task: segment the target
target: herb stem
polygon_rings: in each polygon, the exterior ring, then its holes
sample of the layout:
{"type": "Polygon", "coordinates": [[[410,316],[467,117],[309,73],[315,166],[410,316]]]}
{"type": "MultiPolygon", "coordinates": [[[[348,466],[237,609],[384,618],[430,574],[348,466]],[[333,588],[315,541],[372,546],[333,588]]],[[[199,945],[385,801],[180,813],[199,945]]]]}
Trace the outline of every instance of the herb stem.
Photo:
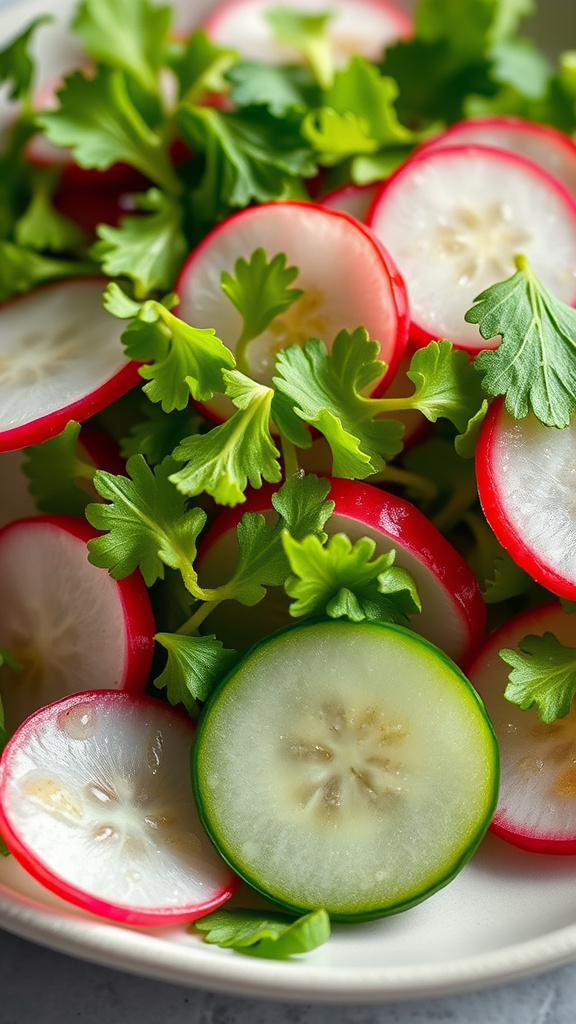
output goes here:
{"type": "Polygon", "coordinates": [[[221,602],[220,600],[202,602],[193,614],[176,632],[181,635],[189,636],[197,634],[200,627],[204,621],[210,614],[221,602]]]}

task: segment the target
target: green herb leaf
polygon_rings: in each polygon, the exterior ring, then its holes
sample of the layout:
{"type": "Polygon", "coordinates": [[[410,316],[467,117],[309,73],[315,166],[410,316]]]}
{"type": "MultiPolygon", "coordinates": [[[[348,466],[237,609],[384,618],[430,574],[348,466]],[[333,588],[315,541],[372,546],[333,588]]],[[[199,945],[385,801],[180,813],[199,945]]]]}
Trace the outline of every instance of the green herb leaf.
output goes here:
{"type": "Polygon", "coordinates": [[[100,66],[95,76],[90,79],[77,70],[65,79],[64,88],[57,93],[61,104],[58,110],[44,112],[38,115],[37,122],[45,131],[48,140],[56,145],[70,147],[77,163],[83,167],[105,170],[117,162],[124,162],[139,170],[168,193],[174,195],[180,194],[182,187],[171,165],[166,143],[163,138],[149,127],[130,98],[123,72],[100,66]]]}
{"type": "Polygon", "coordinates": [[[516,38],[503,41],[494,46],[491,51],[492,67],[490,72],[492,79],[500,84],[511,86],[524,96],[531,100],[543,99],[549,87],[552,71],[550,64],[531,39],[525,38],[516,38]]]}
{"type": "Polygon", "coordinates": [[[231,100],[238,107],[265,105],[275,117],[281,118],[292,108],[302,111],[319,106],[321,94],[314,82],[308,69],[300,66],[290,67],[262,64],[252,61],[240,61],[227,72],[226,78],[232,85],[231,100]]]}
{"type": "Polygon", "coordinates": [[[379,148],[378,143],[368,132],[366,123],[353,112],[340,113],[328,107],[324,107],[319,110],[309,112],[303,120],[302,129],[303,136],[309,141],[317,152],[319,162],[324,166],[331,167],[356,154],[372,154],[379,148]]]}
{"type": "Polygon", "coordinates": [[[544,425],[562,428],[568,425],[576,409],[576,311],[559,300],[541,284],[525,256],[516,258],[517,273],[483,292],[465,318],[470,323],[477,323],[485,340],[501,335],[503,340],[497,349],[483,351],[475,359],[474,366],[483,376],[483,388],[492,396],[504,395],[507,411],[518,420],[526,417],[531,409],[544,425]]]}
{"type": "Polygon", "coordinates": [[[270,432],[270,414],[273,391],[236,371],[224,370],[223,375],[226,385],[226,393],[239,409],[232,417],[205,434],[193,436],[184,440],[173,452],[174,459],[188,463],[183,469],[172,475],[171,479],[182,493],[191,496],[207,491],[218,504],[235,505],[245,500],[244,492],[249,481],[252,487],[260,488],[263,478],[269,482],[278,482],[281,477],[279,454],[270,432]]]}
{"type": "Polygon", "coordinates": [[[204,30],[200,29],[191,34],[181,47],[177,47],[169,59],[170,66],[177,77],[179,86],[179,99],[188,104],[195,104],[207,93],[221,93],[227,91],[228,87],[225,75],[236,64],[237,56],[234,50],[220,47],[210,39],[204,30]]]}
{"type": "Polygon", "coordinates": [[[71,420],[60,434],[40,444],[25,449],[26,460],[23,465],[23,471],[30,480],[29,489],[35,500],[37,508],[42,512],[83,516],[86,505],[91,499],[86,486],[91,482],[96,468],[78,456],[78,442],[80,431],[80,423],[71,420]],[[79,482],[83,482],[85,486],[79,486],[79,482]]]}
{"type": "Polygon", "coordinates": [[[81,248],[86,243],[87,237],[85,232],[76,224],[60,213],[52,204],[52,194],[58,182],[59,172],[52,169],[39,169],[32,176],[32,195],[26,209],[14,224],[14,239],[18,245],[39,251],[46,250],[57,253],[69,253],[81,248]]]}
{"type": "Polygon", "coordinates": [[[41,254],[7,240],[0,240],[0,302],[13,296],[27,291],[44,282],[71,277],[80,277],[94,274],[95,268],[92,263],[57,259],[41,254]]]}
{"type": "Polygon", "coordinates": [[[173,287],[179,270],[190,248],[182,228],[184,212],[181,204],[157,189],[151,189],[146,194],[133,197],[137,208],[147,212],[145,216],[123,217],[118,228],[103,224],[98,226],[97,233],[100,239],[92,248],[91,255],[100,262],[106,274],[111,277],[124,276],[135,282],[137,297],[143,298],[153,291],[167,291],[173,287]]]}
{"type": "Polygon", "coordinates": [[[302,290],[289,287],[298,275],[299,271],[298,267],[286,266],[287,256],[283,253],[277,253],[268,263],[265,249],[259,248],[252,253],[249,261],[241,257],[235,262],[234,275],[224,270],[221,275],[221,289],[240,313],[243,323],[242,331],[236,345],[236,357],[240,371],[250,373],[246,352],[249,342],[264,332],[275,317],[282,313],[304,294],[302,290]]]}
{"type": "Polygon", "coordinates": [[[518,645],[519,651],[505,649],[500,651],[500,658],[513,668],[504,695],[506,699],[516,704],[524,711],[536,705],[539,718],[547,724],[564,717],[570,712],[576,689],[576,648],[567,647],[560,643],[553,634],[546,632],[542,636],[528,635],[518,645]]]}
{"type": "Polygon", "coordinates": [[[345,534],[333,534],[324,545],[316,536],[308,536],[298,542],[286,532],[283,537],[284,548],[293,574],[285,584],[286,594],[296,599],[290,606],[290,612],[294,617],[327,613],[332,618],[346,617],[357,622],[365,619],[408,624],[408,615],[421,611],[421,606],[414,580],[406,570],[394,566],[395,554],[394,549],[372,560],[377,545],[371,538],[363,537],[353,544],[345,534]]]}
{"type": "Polygon", "coordinates": [[[97,60],[114,68],[119,68],[136,79],[144,90],[152,93],[159,91],[158,72],[164,62],[173,12],[170,7],[150,3],[146,0],[82,0],[72,23],[73,30],[82,39],[84,50],[97,60]]]}
{"type": "Polygon", "coordinates": [[[164,647],[168,654],[167,663],[163,671],[154,681],[154,686],[159,689],[166,689],[168,700],[174,706],[181,703],[193,718],[197,718],[199,713],[198,701],[205,702],[214,688],[234,664],[238,657],[235,651],[226,650],[216,636],[187,636],[175,633],[157,633],[154,639],[164,647]]]}
{"type": "Polygon", "coordinates": [[[295,920],[288,915],[272,911],[265,913],[252,910],[236,909],[232,910],[217,910],[195,921],[193,927],[205,933],[206,942],[264,958],[281,959],[311,951],[326,942],[330,934],[330,920],[325,910],[316,910],[295,920]]]}
{"type": "Polygon", "coordinates": [[[481,384],[467,353],[453,348],[452,344],[445,339],[438,342],[433,341],[423,348],[417,349],[411,360],[407,376],[415,384],[416,390],[410,401],[410,407],[420,410],[430,422],[435,422],[440,417],[445,418],[452,422],[461,433],[467,429],[469,420],[476,415],[483,401],[484,397],[481,384]]]}
{"type": "Polygon", "coordinates": [[[8,97],[13,100],[22,100],[29,103],[34,74],[34,62],[29,53],[29,49],[32,38],[39,26],[52,21],[51,15],[41,15],[34,20],[0,52],[0,84],[7,83],[12,84],[8,97]]]}
{"type": "Polygon", "coordinates": [[[279,6],[268,10],[265,15],[276,40],[282,44],[300,52],[307,61],[319,85],[323,88],[329,88],[333,77],[333,64],[332,45],[328,30],[329,25],[335,14],[330,10],[320,13],[312,13],[298,12],[287,6],[279,6]]]}
{"type": "Polygon", "coordinates": [[[291,399],[296,415],[325,435],[333,454],[333,475],[361,479],[383,469],[385,458],[390,458],[401,450],[402,425],[392,420],[375,418],[380,408],[378,404],[361,393],[383,375],[385,367],[376,357],[379,351],[378,343],[370,340],[365,329],[359,328],[352,332],[345,330],[338,333],[330,353],[320,339],[309,339],[303,348],[292,346],[281,351],[277,359],[277,376],[274,382],[279,391],[291,399]]]}
{"type": "Polygon", "coordinates": [[[206,522],[206,513],[198,508],[187,510],[186,501],[169,480],[175,467],[172,459],[167,459],[153,471],[147,465],[143,457],[135,454],[127,462],[128,477],[118,476],[102,471],[95,473],[94,484],[98,492],[109,504],[90,504],[86,510],[86,518],[97,529],[106,533],[88,542],[89,558],[92,564],[108,569],[113,578],[120,579],[129,575],[138,567],[148,587],[163,577],[165,565],[179,569],[188,588],[194,593],[196,585],[196,574],[192,566],[196,555],[196,541],[206,522]]]}
{"type": "Polygon", "coordinates": [[[131,426],[129,434],[121,439],[121,454],[125,459],[135,454],[142,454],[150,466],[154,466],[163,461],[183,439],[198,431],[201,422],[199,417],[190,407],[167,414],[157,405],[151,403],[145,399],[142,405],[141,418],[131,426]]]}

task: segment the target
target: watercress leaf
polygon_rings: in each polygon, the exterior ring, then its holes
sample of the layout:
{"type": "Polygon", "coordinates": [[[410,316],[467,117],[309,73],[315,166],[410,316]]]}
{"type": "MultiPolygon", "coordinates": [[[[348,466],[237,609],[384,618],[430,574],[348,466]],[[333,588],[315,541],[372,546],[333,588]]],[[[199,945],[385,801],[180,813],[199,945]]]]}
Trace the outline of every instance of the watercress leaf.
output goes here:
{"type": "Polygon", "coordinates": [[[214,108],[182,104],[177,111],[177,122],[185,140],[194,148],[207,153],[204,188],[210,192],[218,188],[218,199],[211,198],[216,209],[222,201],[232,207],[244,207],[253,201],[266,202],[286,197],[287,179],[309,177],[315,174],[317,169],[310,147],[303,138],[300,131],[301,117],[290,110],[284,118],[276,118],[264,107],[250,107],[238,112],[221,111],[214,108]]]}
{"type": "Polygon", "coordinates": [[[189,250],[188,243],[183,230],[184,211],[181,204],[158,189],[151,189],[144,195],[134,197],[137,207],[146,214],[121,218],[119,228],[101,223],[96,230],[100,240],[92,247],[91,255],[101,263],[103,269],[108,276],[124,276],[134,281],[136,296],[142,298],[155,291],[166,291],[173,286],[179,270],[189,250]]]}
{"type": "Polygon", "coordinates": [[[143,455],[151,467],[163,461],[184,438],[198,431],[201,422],[200,418],[189,406],[180,411],[173,411],[169,414],[165,413],[161,407],[146,400],[142,407],[141,418],[131,426],[128,434],[122,438],[120,448],[122,456],[126,458],[138,453],[143,455]]]}
{"type": "Polygon", "coordinates": [[[504,694],[506,699],[516,704],[523,710],[536,706],[539,719],[547,724],[564,717],[570,712],[576,689],[576,649],[561,644],[553,634],[546,632],[542,636],[530,635],[523,638],[518,645],[519,650],[501,649],[500,658],[513,668],[504,694]]]}
{"type": "Polygon", "coordinates": [[[223,48],[211,40],[203,29],[198,29],[190,34],[182,46],[175,49],[169,57],[169,64],[178,81],[180,99],[189,104],[197,103],[207,93],[221,93],[227,91],[228,85],[225,76],[237,62],[237,54],[233,49],[223,48]]]}
{"type": "Polygon", "coordinates": [[[383,374],[385,366],[376,358],[379,350],[378,343],[370,340],[365,329],[359,328],[352,332],[345,330],[338,333],[330,353],[320,339],[309,339],[303,347],[291,346],[281,351],[277,358],[277,377],[273,378],[276,388],[291,399],[296,414],[325,435],[333,454],[333,472],[335,476],[361,479],[382,469],[386,458],[390,458],[401,450],[402,425],[392,420],[376,419],[379,406],[361,392],[383,374]]]}
{"type": "Polygon", "coordinates": [[[58,92],[59,110],[41,112],[37,117],[37,123],[44,129],[48,140],[56,145],[70,147],[76,162],[83,167],[105,170],[117,162],[124,162],[137,169],[170,194],[177,195],[181,192],[181,185],[171,165],[166,143],[161,135],[150,128],[131,100],[123,73],[100,65],[94,77],[87,77],[79,70],[64,79],[64,88],[58,92]]]}
{"type": "Polygon", "coordinates": [[[264,105],[277,117],[281,117],[291,108],[304,111],[320,105],[321,94],[307,68],[299,66],[292,67],[269,65],[252,61],[240,61],[228,70],[226,78],[232,84],[231,99],[236,106],[240,107],[264,105]]]}
{"type": "Polygon", "coordinates": [[[82,41],[85,52],[97,60],[114,68],[119,68],[134,77],[146,92],[158,92],[158,71],[164,62],[172,17],[171,7],[151,3],[146,0],[82,0],[73,19],[72,28],[82,41]]]}
{"type": "Polygon", "coordinates": [[[196,636],[159,632],[153,638],[166,649],[168,655],[166,666],[162,672],[154,681],[154,686],[158,689],[166,689],[167,698],[172,705],[183,704],[192,718],[197,718],[199,714],[198,701],[205,702],[214,688],[234,664],[238,657],[235,651],[225,649],[222,644],[214,635],[196,636]]]}
{"type": "Polygon", "coordinates": [[[281,959],[311,951],[326,942],[330,934],[330,919],[325,910],[319,909],[295,919],[286,914],[273,911],[264,912],[255,910],[236,908],[232,910],[217,910],[195,921],[192,927],[205,933],[204,938],[206,942],[264,958],[281,959]]]}
{"type": "Polygon", "coordinates": [[[169,480],[176,464],[170,459],[166,459],[152,471],[142,456],[136,454],[127,461],[128,476],[117,476],[100,470],[95,474],[94,482],[97,492],[110,504],[90,504],[86,510],[86,518],[96,529],[107,532],[88,542],[89,558],[92,564],[108,569],[115,580],[123,578],[139,568],[148,587],[163,577],[165,565],[180,570],[187,586],[194,586],[196,579],[193,563],[196,555],[196,540],[206,521],[206,513],[198,508],[187,509],[187,502],[169,480]]]}
{"type": "Polygon", "coordinates": [[[332,45],[328,31],[329,25],[335,14],[331,11],[317,13],[299,12],[288,6],[271,7],[266,13],[265,17],[272,30],[275,39],[283,45],[300,52],[307,61],[319,85],[323,88],[329,88],[333,78],[333,62],[332,45]]]}
{"type": "Polygon", "coordinates": [[[414,581],[408,572],[393,566],[396,553],[392,550],[372,560],[376,546],[374,539],[363,537],[353,544],[345,534],[334,534],[323,544],[317,536],[306,536],[300,542],[289,535],[286,531],[283,535],[284,549],[293,574],[285,583],[286,594],[296,599],[290,606],[290,612],[294,617],[327,613],[332,618],[347,617],[353,621],[372,620],[407,623],[409,614],[419,611],[421,607],[414,581]]]}
{"type": "Polygon", "coordinates": [[[30,54],[29,49],[32,38],[39,26],[52,20],[51,15],[41,15],[33,20],[18,36],[11,40],[7,46],[0,51],[0,84],[9,83],[11,87],[8,95],[10,99],[29,102],[34,73],[34,62],[30,54]]]}
{"type": "Polygon", "coordinates": [[[544,425],[562,428],[568,425],[576,408],[576,311],[559,300],[541,283],[525,257],[519,255],[516,259],[517,272],[511,277],[485,290],[465,317],[468,322],[478,324],[483,338],[487,340],[500,335],[503,340],[497,349],[483,351],[474,359],[474,366],[483,376],[483,388],[492,396],[504,395],[507,411],[518,420],[526,417],[531,409],[544,425]]]}
{"type": "Polygon", "coordinates": [[[289,287],[299,274],[298,267],[286,266],[287,256],[283,253],[278,253],[268,261],[264,248],[257,248],[248,260],[241,256],[234,265],[234,275],[224,270],[221,275],[221,289],[242,316],[243,326],[236,348],[236,356],[240,369],[249,370],[245,353],[248,343],[266,330],[272,321],[287,309],[304,294],[302,290],[289,287]]]}
{"type": "Polygon", "coordinates": [[[36,170],[31,178],[32,193],[26,209],[14,224],[14,239],[18,245],[40,251],[46,250],[57,253],[70,253],[84,246],[87,240],[86,234],[79,226],[59,212],[52,204],[52,194],[58,182],[59,173],[50,168],[36,170]]]}
{"type": "Polygon", "coordinates": [[[410,401],[410,406],[421,411],[432,423],[440,417],[450,420],[460,432],[464,432],[471,417],[475,416],[482,404],[484,396],[480,380],[466,352],[455,349],[449,341],[445,339],[438,342],[433,341],[423,348],[417,349],[411,361],[407,376],[415,384],[416,390],[410,401]]]}
{"type": "Polygon", "coordinates": [[[226,383],[226,393],[239,409],[233,416],[207,433],[184,439],[172,454],[177,461],[188,462],[185,467],[170,477],[183,494],[193,496],[205,491],[218,503],[233,506],[245,500],[244,492],[249,481],[252,487],[260,487],[263,479],[269,482],[278,482],[281,477],[279,454],[270,432],[270,414],[273,391],[238,372],[225,370],[223,376],[226,383]]]}
{"type": "Polygon", "coordinates": [[[29,489],[39,510],[44,513],[60,513],[78,516],[83,516],[86,505],[91,499],[87,487],[95,473],[95,467],[79,456],[78,443],[81,423],[71,420],[60,434],[40,444],[26,448],[23,471],[30,480],[29,489]],[[84,483],[84,487],[78,484],[84,483]]]}
{"type": "Polygon", "coordinates": [[[13,296],[27,291],[44,282],[63,278],[87,276],[96,272],[93,263],[58,259],[45,255],[5,239],[0,241],[0,302],[13,296]]]}

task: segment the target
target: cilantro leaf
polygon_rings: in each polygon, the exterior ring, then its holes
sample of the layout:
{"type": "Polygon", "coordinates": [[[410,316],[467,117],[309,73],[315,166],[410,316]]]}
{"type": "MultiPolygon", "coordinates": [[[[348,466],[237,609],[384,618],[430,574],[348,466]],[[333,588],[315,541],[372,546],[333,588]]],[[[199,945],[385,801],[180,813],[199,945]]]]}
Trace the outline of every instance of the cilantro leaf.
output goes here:
{"type": "Polygon", "coordinates": [[[226,74],[236,62],[237,56],[234,50],[221,47],[211,40],[203,29],[199,29],[190,35],[183,45],[170,55],[169,63],[178,80],[180,99],[189,105],[200,101],[205,94],[210,92],[221,93],[227,90],[226,74]]]}
{"type": "Polygon", "coordinates": [[[440,417],[450,420],[460,432],[464,432],[470,419],[477,414],[484,397],[481,384],[467,353],[453,348],[452,343],[445,339],[437,342],[433,341],[423,348],[417,349],[412,358],[407,375],[417,388],[410,401],[410,407],[420,410],[430,422],[435,422],[440,417]]]}
{"type": "Polygon", "coordinates": [[[96,60],[134,76],[144,90],[153,93],[159,90],[158,72],[164,60],[172,16],[171,8],[150,3],[146,0],[82,0],[76,12],[72,25],[73,30],[82,38],[84,50],[96,60]]]}
{"type": "Polygon", "coordinates": [[[206,522],[206,513],[198,508],[187,510],[187,503],[170,481],[170,475],[175,468],[172,459],[165,460],[152,472],[141,455],[134,455],[127,462],[128,477],[114,475],[100,470],[95,474],[94,484],[98,492],[109,504],[90,504],[86,510],[86,516],[91,525],[106,533],[88,542],[89,559],[92,564],[108,569],[113,578],[120,579],[129,575],[138,567],[148,587],[163,577],[165,565],[179,569],[186,585],[192,593],[196,592],[196,575],[193,565],[196,554],[196,541],[206,522]]]}
{"type": "Polygon", "coordinates": [[[29,489],[35,500],[38,509],[44,513],[61,513],[78,516],[83,516],[86,505],[91,499],[88,489],[95,472],[95,467],[79,457],[78,450],[78,442],[80,431],[80,423],[71,420],[60,434],[40,444],[25,449],[26,460],[23,465],[23,471],[30,480],[29,489]]]}
{"type": "Polygon", "coordinates": [[[311,150],[300,133],[300,117],[289,113],[286,117],[276,118],[264,107],[245,108],[240,112],[227,112],[208,107],[191,106],[182,104],[177,113],[177,121],[184,138],[192,147],[206,153],[205,187],[212,193],[215,187],[218,191],[217,201],[213,196],[212,204],[218,209],[221,203],[234,207],[245,207],[253,201],[264,202],[277,200],[286,196],[287,179],[313,176],[317,169],[311,150]]]}
{"type": "Polygon", "coordinates": [[[309,952],[326,942],[330,934],[330,920],[325,910],[319,909],[295,919],[286,914],[273,911],[267,912],[245,909],[217,910],[195,921],[193,927],[205,933],[206,942],[264,958],[285,959],[293,955],[309,952]]]}
{"type": "Polygon", "coordinates": [[[190,407],[167,414],[159,406],[144,400],[140,419],[132,424],[127,435],[121,439],[120,449],[123,457],[127,458],[134,454],[143,454],[150,466],[155,466],[171,453],[175,446],[192,433],[197,431],[200,425],[200,418],[190,407]]]}
{"type": "Polygon", "coordinates": [[[273,319],[286,310],[304,294],[302,290],[289,287],[298,275],[299,271],[298,267],[286,266],[287,256],[283,253],[277,253],[268,263],[265,249],[259,248],[252,253],[249,261],[241,257],[235,262],[234,275],[224,270],[221,275],[221,288],[239,312],[243,322],[242,330],[236,346],[236,358],[240,371],[248,373],[249,367],[246,352],[249,342],[264,332],[273,319]]]}
{"type": "Polygon", "coordinates": [[[223,371],[235,365],[234,355],[216,336],[213,329],[199,329],[186,323],[170,312],[167,306],[175,301],[175,296],[170,296],[162,302],[148,300],[140,304],[129,299],[114,281],[104,291],[104,305],[109,312],[122,319],[135,318],[121,336],[128,358],[147,363],[138,372],[148,383],[142,388],[151,401],[160,403],[164,412],[186,409],[191,395],[200,402],[211,398],[215,391],[222,392],[224,385],[223,371]]]}
{"type": "Polygon", "coordinates": [[[290,67],[264,64],[253,61],[240,61],[228,70],[226,78],[232,84],[231,99],[234,104],[240,107],[264,105],[277,117],[281,118],[290,108],[304,111],[319,105],[321,95],[310,74],[308,69],[300,66],[290,67]]]}
{"type": "Polygon", "coordinates": [[[178,195],[183,189],[171,165],[166,143],[163,138],[149,127],[130,98],[125,78],[119,69],[112,70],[100,65],[94,77],[90,78],[77,71],[65,78],[63,89],[57,93],[61,105],[58,110],[41,112],[37,117],[37,122],[45,131],[48,140],[56,145],[71,147],[75,161],[82,167],[105,170],[117,162],[124,162],[137,169],[170,194],[178,195]]]}
{"type": "Polygon", "coordinates": [[[301,52],[308,63],[319,85],[323,88],[329,88],[333,78],[333,65],[332,44],[327,29],[335,14],[330,10],[320,13],[298,12],[287,6],[269,8],[265,16],[276,40],[283,45],[301,52]]]}
{"type": "Polygon", "coordinates": [[[422,610],[415,583],[409,572],[394,565],[396,551],[392,550],[372,560],[377,543],[369,537],[363,537],[353,544],[345,534],[333,534],[324,545],[316,536],[306,536],[300,542],[285,532],[283,538],[284,548],[293,574],[285,584],[286,594],[296,599],[290,606],[290,612],[294,617],[327,613],[332,618],[346,617],[353,621],[372,620],[407,623],[409,615],[422,610]]]}
{"type": "Polygon", "coordinates": [[[29,25],[0,52],[0,84],[11,83],[11,87],[8,97],[13,100],[22,100],[26,103],[29,103],[34,74],[34,62],[30,56],[29,49],[32,37],[40,25],[52,21],[51,15],[41,15],[33,20],[29,25]]]}
{"type": "Polygon", "coordinates": [[[44,282],[69,277],[79,277],[94,274],[94,265],[87,262],[58,259],[38,253],[5,239],[0,241],[0,302],[13,296],[27,291],[44,282]]]}
{"type": "Polygon", "coordinates": [[[485,290],[465,317],[468,322],[477,324],[485,341],[501,334],[503,340],[497,349],[483,351],[475,359],[474,366],[483,375],[482,386],[492,396],[504,395],[507,411],[518,420],[526,417],[531,409],[544,425],[562,428],[568,425],[576,409],[576,311],[556,298],[539,280],[525,257],[516,257],[517,271],[512,277],[485,290]]]}
{"type": "Polygon", "coordinates": [[[244,492],[248,483],[257,488],[261,486],[263,478],[269,482],[278,482],[281,477],[279,454],[270,432],[270,413],[273,391],[236,371],[223,370],[227,393],[239,410],[227,420],[206,433],[185,438],[172,454],[176,461],[188,462],[186,466],[170,478],[183,494],[193,496],[206,491],[217,503],[232,506],[245,500],[244,492]]]}
{"type": "Polygon", "coordinates": [[[518,645],[519,651],[505,649],[500,651],[500,658],[513,668],[504,695],[507,700],[518,705],[524,711],[535,705],[541,722],[549,723],[566,716],[570,712],[576,690],[576,649],[565,646],[559,642],[553,634],[546,632],[542,636],[530,635],[523,638],[518,645]]]}
{"type": "Polygon", "coordinates": [[[184,210],[179,202],[157,189],[150,189],[147,193],[133,198],[138,209],[146,212],[146,216],[131,216],[122,218],[118,227],[102,224],[96,229],[100,240],[92,247],[91,255],[100,262],[106,274],[111,277],[124,276],[134,281],[137,298],[143,298],[153,291],[167,291],[172,288],[179,270],[189,250],[188,243],[183,230],[184,210]]]}
{"type": "Polygon", "coordinates": [[[75,223],[60,213],[52,204],[52,195],[58,180],[59,172],[52,169],[38,170],[32,176],[32,194],[26,209],[14,224],[14,239],[18,245],[40,251],[47,250],[51,252],[73,252],[83,246],[87,239],[86,233],[75,223]]]}
{"type": "Polygon", "coordinates": [[[320,339],[309,339],[303,347],[291,346],[281,351],[277,358],[277,373],[274,382],[279,391],[291,399],[296,415],[325,435],[333,454],[333,472],[335,476],[361,479],[383,469],[385,458],[390,458],[401,450],[402,425],[392,420],[374,418],[379,409],[378,403],[363,396],[362,391],[382,375],[385,367],[376,357],[379,350],[378,343],[370,340],[365,329],[359,328],[352,332],[345,330],[338,333],[330,353],[320,339]]]}
{"type": "Polygon", "coordinates": [[[214,688],[237,660],[236,652],[224,649],[222,643],[213,636],[188,636],[175,633],[157,633],[154,639],[164,647],[168,654],[166,666],[162,672],[154,681],[154,686],[159,689],[165,688],[169,702],[173,705],[182,703],[192,718],[197,718],[199,714],[198,701],[203,702],[207,700],[214,688]]]}

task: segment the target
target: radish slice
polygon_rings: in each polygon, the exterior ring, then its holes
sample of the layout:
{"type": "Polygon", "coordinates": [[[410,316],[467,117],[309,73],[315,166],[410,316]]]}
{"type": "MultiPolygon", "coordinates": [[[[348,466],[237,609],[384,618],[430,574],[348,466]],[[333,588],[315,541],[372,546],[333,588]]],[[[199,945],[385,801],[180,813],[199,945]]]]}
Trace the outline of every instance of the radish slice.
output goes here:
{"type": "Polygon", "coordinates": [[[487,147],[462,146],[422,152],[403,166],[384,187],[372,208],[368,222],[390,251],[406,281],[412,314],[411,339],[418,344],[426,344],[432,339],[447,337],[456,345],[470,351],[498,347],[499,339],[483,340],[476,325],[466,323],[463,317],[481,291],[515,273],[514,256],[524,253],[548,288],[568,305],[575,300],[576,236],[576,202],[554,178],[532,163],[516,155],[487,147]]]}
{"type": "MultiPolygon", "coordinates": [[[[375,557],[394,548],[396,552],[396,564],[411,571],[419,591],[423,611],[411,619],[411,628],[438,646],[458,664],[465,665],[483,641],[486,628],[486,610],[476,579],[465,561],[418,509],[405,500],[371,485],[333,478],[329,498],[336,503],[334,512],[325,525],[327,534],[346,533],[353,542],[366,535],[376,542],[375,557]]],[[[271,504],[272,488],[262,488],[251,493],[243,507],[222,512],[207,533],[199,551],[200,576],[204,585],[215,586],[229,578],[237,556],[236,525],[246,510],[276,516],[271,504]]],[[[225,604],[211,614],[208,624],[226,644],[242,649],[272,630],[294,621],[288,611],[289,601],[282,588],[270,588],[257,616],[240,606],[231,617],[225,604]]]]}
{"type": "Polygon", "coordinates": [[[363,223],[365,223],[370,209],[377,193],[382,186],[378,183],[361,186],[352,184],[340,187],[324,196],[320,201],[320,205],[328,209],[339,210],[355,217],[363,223]]]}
{"type": "Polygon", "coordinates": [[[533,414],[522,420],[516,420],[506,411],[503,400],[495,400],[481,429],[476,456],[476,470],[479,497],[486,517],[498,540],[520,566],[539,583],[561,597],[576,601],[576,518],[574,512],[574,477],[576,462],[576,420],[563,430],[543,426],[533,414]]]}
{"type": "Polygon", "coordinates": [[[33,711],[67,694],[88,688],[109,688],[142,691],[147,681],[152,658],[155,627],[147,591],[138,572],[119,582],[87,561],[86,542],[97,534],[84,520],[66,516],[40,516],[10,523],[0,531],[0,646],[8,649],[24,667],[16,673],[4,667],[0,676],[0,689],[8,730],[12,731],[33,711]]]}
{"type": "Polygon", "coordinates": [[[136,363],[127,360],[120,339],[125,324],[107,313],[101,302],[105,281],[98,279],[75,279],[52,283],[5,303],[0,309],[0,452],[13,450],[40,442],[59,433],[70,419],[83,420],[99,411],[140,382],[136,363]]]}
{"type": "Polygon", "coordinates": [[[503,697],[510,667],[498,657],[501,649],[514,649],[525,636],[552,632],[565,646],[574,646],[576,641],[576,616],[565,613],[560,604],[548,604],[523,613],[510,620],[491,636],[469,671],[469,677],[483,700],[499,741],[501,760],[501,782],[498,803],[491,830],[508,841],[530,851],[554,854],[576,854],[576,705],[567,717],[550,724],[541,723],[534,708],[524,711],[503,697]]]}
{"type": "Polygon", "coordinates": [[[335,920],[362,920],[406,910],[431,895],[453,878],[476,849],[490,821],[497,797],[498,755],[494,734],[476,693],[458,669],[440,651],[408,630],[378,622],[315,621],[278,632],[255,647],[228,675],[204,709],[195,746],[195,782],[200,815],[217,848],[240,875],[263,894],[294,911],[324,907],[335,920]]]}
{"type": "Polygon", "coordinates": [[[572,194],[576,196],[576,145],[572,139],[555,128],[515,117],[501,117],[472,118],[453,125],[421,146],[419,152],[462,145],[482,145],[499,148],[516,153],[538,164],[560,181],[572,194]]]}
{"type": "Polygon", "coordinates": [[[153,698],[100,690],[70,696],[41,710],[26,721],[6,747],[0,765],[0,830],[8,848],[29,873],[58,896],[97,915],[136,925],[172,925],[202,916],[223,903],[237,887],[237,879],[213,850],[198,819],[190,784],[190,750],[195,733],[191,720],[153,698]]]}
{"type": "MultiPolygon", "coordinates": [[[[219,286],[223,270],[233,274],[236,261],[241,257],[248,260],[256,249],[263,248],[269,260],[279,253],[287,254],[287,266],[296,266],[300,272],[293,285],[306,293],[284,313],[277,317],[266,331],[249,343],[248,354],[251,376],[268,385],[274,373],[277,352],[287,345],[304,342],[308,337],[320,337],[330,346],[339,330],[363,326],[380,344],[380,358],[389,366],[387,377],[391,378],[406,347],[408,324],[407,300],[404,285],[389,255],[371,232],[347,214],[325,209],[315,204],[298,202],[279,202],[250,208],[233,215],[216,228],[198,245],[184,265],[175,289],[180,299],[177,315],[198,328],[214,328],[218,337],[234,352],[242,326],[241,316],[219,286]]],[[[207,411],[215,418],[224,419],[229,413],[229,402],[216,399],[207,405],[207,411]]]]}
{"type": "MultiPolygon", "coordinates": [[[[401,38],[409,37],[413,31],[412,20],[404,9],[389,0],[290,0],[289,9],[307,14],[334,13],[328,29],[337,66],[345,66],[353,55],[361,55],[374,62],[381,58],[384,49],[401,38]]],[[[221,46],[232,47],[248,60],[263,61],[272,64],[292,64],[301,62],[301,53],[277,42],[266,19],[266,12],[278,6],[273,0],[231,0],[218,6],[204,19],[204,27],[211,38],[221,46]]]]}

